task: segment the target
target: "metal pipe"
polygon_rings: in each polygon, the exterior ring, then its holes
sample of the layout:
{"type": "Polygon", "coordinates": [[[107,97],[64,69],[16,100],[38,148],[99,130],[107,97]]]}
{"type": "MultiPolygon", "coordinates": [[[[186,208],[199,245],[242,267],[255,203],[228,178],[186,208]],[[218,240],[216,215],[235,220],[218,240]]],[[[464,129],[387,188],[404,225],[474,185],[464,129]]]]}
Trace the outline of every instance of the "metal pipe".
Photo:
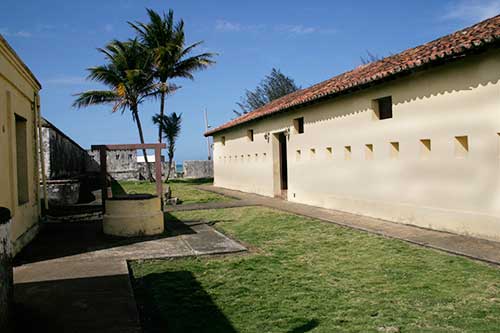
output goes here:
{"type": "MultiPolygon", "coordinates": [[[[205,132],[208,132],[209,127],[208,122],[208,117],[207,110],[206,107],[204,112],[205,128],[205,132]]],[[[211,137],[207,136],[207,146],[208,156],[208,160],[211,160],[211,155],[212,157],[210,143],[210,138],[211,137]]]]}

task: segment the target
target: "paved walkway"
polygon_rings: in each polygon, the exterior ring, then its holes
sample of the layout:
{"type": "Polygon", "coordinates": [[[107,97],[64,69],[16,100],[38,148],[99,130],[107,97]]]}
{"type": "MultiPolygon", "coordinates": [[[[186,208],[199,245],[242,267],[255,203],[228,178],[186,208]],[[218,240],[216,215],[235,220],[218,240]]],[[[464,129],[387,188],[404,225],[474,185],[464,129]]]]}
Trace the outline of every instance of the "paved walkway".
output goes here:
{"type": "Polygon", "coordinates": [[[213,209],[232,208],[246,206],[250,204],[245,200],[238,200],[236,197],[235,200],[231,201],[214,202],[202,203],[180,204],[180,205],[167,206],[166,212],[183,211],[201,210],[208,209],[213,209]]]}
{"type": "Polygon", "coordinates": [[[124,239],[109,238],[99,232],[100,222],[81,224],[83,223],[48,225],[36,239],[16,259],[16,266],[14,270],[16,312],[20,314],[16,321],[22,325],[17,331],[22,332],[141,332],[141,327],[130,281],[127,260],[140,259],[152,259],[237,252],[246,250],[243,246],[228,238],[209,226],[199,222],[168,222],[170,234],[166,236],[146,239],[124,239]]]}
{"type": "MultiPolygon", "coordinates": [[[[208,185],[202,185],[197,188],[204,190],[232,197],[239,199],[239,205],[256,205],[269,207],[333,223],[347,227],[382,235],[386,237],[399,239],[416,244],[490,263],[500,265],[500,242],[496,242],[427,229],[354,214],[285,201],[277,198],[273,198],[231,190],[216,187],[208,185]]],[[[207,204],[205,208],[212,208],[211,204],[207,204]]]]}

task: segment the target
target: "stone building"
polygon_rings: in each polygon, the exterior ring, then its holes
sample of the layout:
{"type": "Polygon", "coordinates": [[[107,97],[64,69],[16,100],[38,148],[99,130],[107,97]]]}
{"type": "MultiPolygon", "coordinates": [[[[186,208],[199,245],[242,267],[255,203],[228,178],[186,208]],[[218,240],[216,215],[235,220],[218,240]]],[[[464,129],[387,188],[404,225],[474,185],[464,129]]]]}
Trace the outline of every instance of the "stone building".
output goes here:
{"type": "MultiPolygon", "coordinates": [[[[143,180],[147,178],[146,164],[142,155],[137,155],[137,151],[133,150],[115,150],[107,153],[107,168],[108,174],[116,180],[143,180]]],[[[97,165],[97,168],[100,164],[99,157],[99,151],[95,150],[88,150],[87,153],[97,165]]],[[[148,155],[148,160],[153,173],[155,169],[155,160],[154,155],[148,155]]],[[[166,175],[165,172],[167,170],[168,164],[162,155],[162,174],[164,179],[166,175]]],[[[171,173],[171,178],[176,178],[175,167],[175,163],[173,163],[173,169],[171,173]]]]}
{"type": "Polygon", "coordinates": [[[364,65],[303,90],[285,96],[208,132],[204,135],[214,136],[214,181],[216,186],[269,196],[280,196],[290,201],[375,217],[402,223],[500,241],[500,27],[500,15],[465,29],[381,60],[364,65]]]}

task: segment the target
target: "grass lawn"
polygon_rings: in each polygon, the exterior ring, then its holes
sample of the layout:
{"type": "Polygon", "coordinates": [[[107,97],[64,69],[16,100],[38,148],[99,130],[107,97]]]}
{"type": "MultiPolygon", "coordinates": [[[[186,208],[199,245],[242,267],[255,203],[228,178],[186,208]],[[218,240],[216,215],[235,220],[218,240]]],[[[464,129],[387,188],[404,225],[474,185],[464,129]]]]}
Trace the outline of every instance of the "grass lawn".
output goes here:
{"type": "MultiPolygon", "coordinates": [[[[234,199],[213,193],[198,190],[194,187],[197,185],[212,184],[213,179],[173,179],[169,181],[169,183],[163,185],[165,190],[166,185],[170,185],[172,190],[172,195],[181,199],[184,204],[197,203],[202,203],[218,201],[229,201],[234,199]]],[[[112,184],[113,194],[133,193],[147,193],[156,194],[156,184],[146,181],[119,181],[116,183],[112,184]]]]}
{"type": "Polygon", "coordinates": [[[173,213],[173,217],[183,220],[216,221],[217,229],[253,247],[249,254],[220,257],[135,262],[131,264],[138,299],[144,313],[146,332],[215,332],[219,333],[244,332],[285,332],[289,333],[312,332],[396,332],[493,332],[500,332],[500,269],[466,259],[411,245],[406,243],[340,227],[315,220],[261,207],[237,208],[173,213]]]}

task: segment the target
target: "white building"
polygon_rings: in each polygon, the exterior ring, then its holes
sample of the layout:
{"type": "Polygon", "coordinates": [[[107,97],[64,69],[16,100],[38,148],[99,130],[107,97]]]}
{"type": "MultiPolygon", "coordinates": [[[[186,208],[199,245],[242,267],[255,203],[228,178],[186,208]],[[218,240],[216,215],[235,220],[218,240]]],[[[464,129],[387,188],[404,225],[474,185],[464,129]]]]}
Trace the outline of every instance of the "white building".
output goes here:
{"type": "Polygon", "coordinates": [[[470,235],[500,241],[500,15],[466,29],[373,63],[356,68],[326,81],[278,99],[263,107],[233,120],[206,133],[214,138],[214,181],[216,186],[269,196],[280,196],[291,201],[360,214],[435,229],[470,235]]]}

